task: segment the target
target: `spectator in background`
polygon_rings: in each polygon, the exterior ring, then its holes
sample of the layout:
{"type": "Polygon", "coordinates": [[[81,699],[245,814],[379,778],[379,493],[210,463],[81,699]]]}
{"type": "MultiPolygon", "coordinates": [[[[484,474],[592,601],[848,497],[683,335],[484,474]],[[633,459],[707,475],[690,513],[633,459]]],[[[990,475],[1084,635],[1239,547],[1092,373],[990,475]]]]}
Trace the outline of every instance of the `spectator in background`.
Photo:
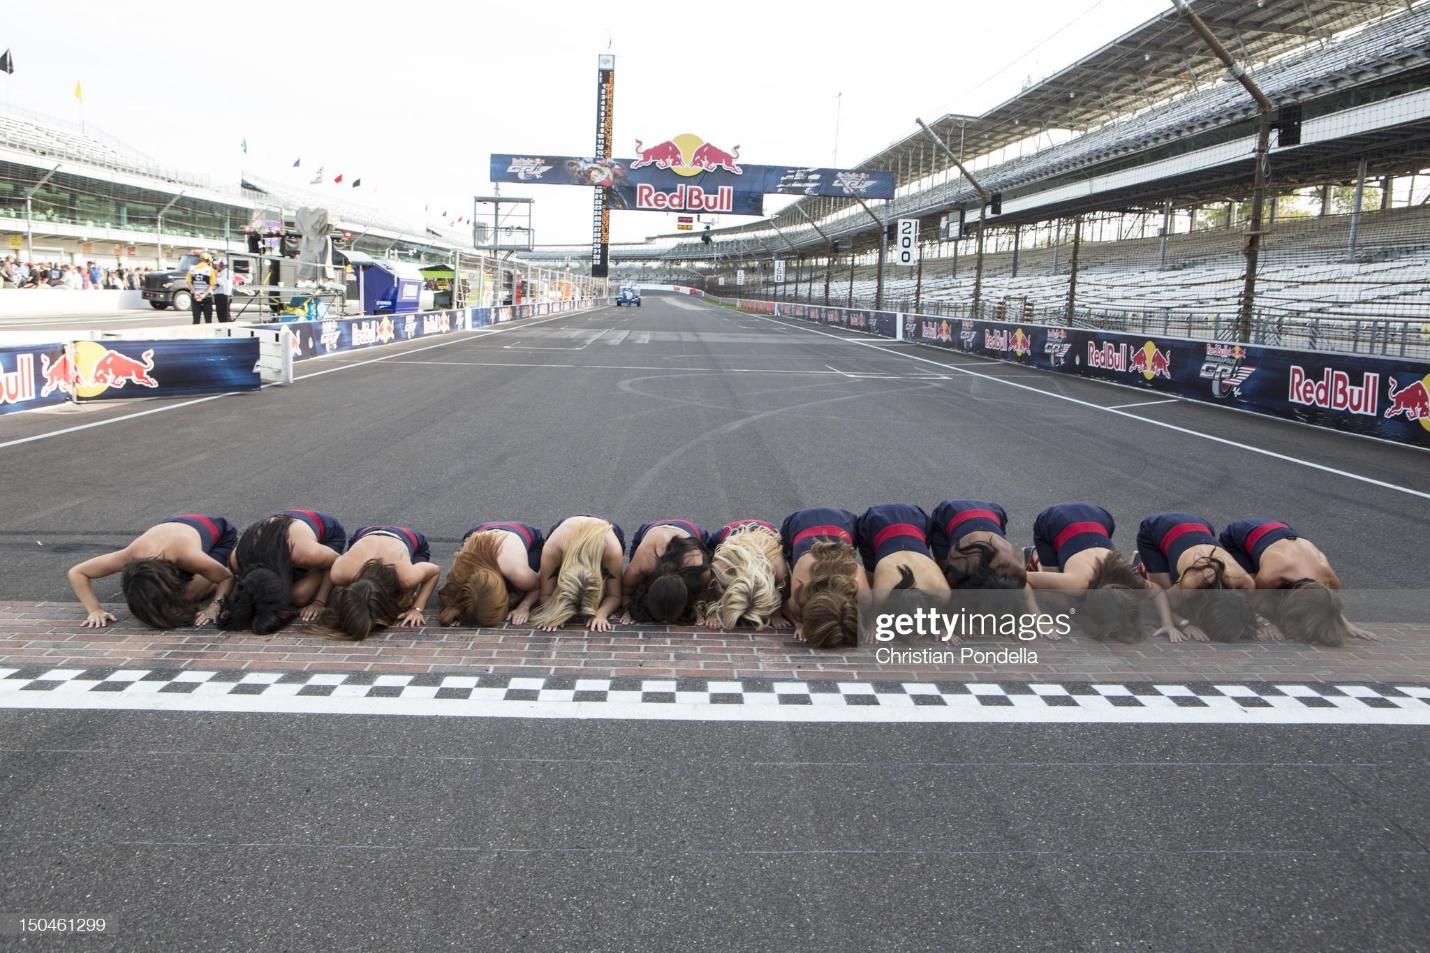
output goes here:
{"type": "Polygon", "coordinates": [[[85,278],[78,266],[64,265],[65,276],[64,287],[73,290],[84,290],[85,284],[85,278]]]}
{"type": "Polygon", "coordinates": [[[217,274],[213,268],[211,255],[207,252],[202,252],[199,257],[199,261],[190,267],[186,280],[192,295],[191,307],[194,325],[200,324],[201,313],[204,319],[202,323],[213,323],[213,292],[217,274]]]}
{"type": "Polygon", "coordinates": [[[51,287],[59,286],[65,280],[65,269],[63,269],[56,263],[49,263],[47,270],[47,275],[46,280],[51,287]]]}
{"type": "Polygon", "coordinates": [[[88,264],[88,286],[92,288],[102,288],[102,270],[96,261],[90,261],[88,264]]]}
{"type": "Polygon", "coordinates": [[[220,260],[217,266],[214,291],[214,304],[218,323],[229,323],[232,319],[230,315],[230,307],[232,291],[232,273],[226,260],[220,260]]]}

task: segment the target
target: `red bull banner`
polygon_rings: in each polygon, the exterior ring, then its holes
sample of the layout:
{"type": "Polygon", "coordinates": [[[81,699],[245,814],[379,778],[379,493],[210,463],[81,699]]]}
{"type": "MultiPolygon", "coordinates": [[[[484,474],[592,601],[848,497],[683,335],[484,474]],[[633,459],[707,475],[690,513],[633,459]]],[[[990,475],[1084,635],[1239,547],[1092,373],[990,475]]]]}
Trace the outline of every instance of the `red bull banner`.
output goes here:
{"type": "Polygon", "coordinates": [[[545,156],[526,154],[493,154],[490,158],[490,181],[595,187],[605,190],[606,201],[613,209],[762,215],[764,194],[784,194],[892,199],[896,180],[892,171],[753,165],[740,162],[740,145],[724,148],[687,133],[650,145],[636,139],[636,158],[545,156]]]}
{"type": "MultiPolygon", "coordinates": [[[[1064,327],[904,314],[893,317],[902,324],[903,339],[1040,369],[1076,375],[1420,447],[1430,448],[1430,363],[1414,359],[1302,350],[1064,327]]],[[[894,338],[900,329],[885,313],[775,302],[777,314],[894,338]]]]}
{"type": "Polygon", "coordinates": [[[0,414],[11,413],[59,403],[69,399],[69,393],[61,388],[59,381],[67,381],[71,375],[64,354],[64,345],[60,343],[0,349],[0,414]]]}
{"type": "Polygon", "coordinates": [[[0,410],[21,410],[65,400],[82,401],[136,397],[175,397],[258,389],[261,384],[258,370],[260,341],[251,338],[228,338],[103,341],[93,340],[73,341],[19,357],[19,401],[10,401],[10,387],[5,388],[6,401],[0,410]],[[31,383],[25,380],[32,369],[39,373],[31,383]],[[38,366],[31,365],[31,358],[38,358],[38,366]]]}

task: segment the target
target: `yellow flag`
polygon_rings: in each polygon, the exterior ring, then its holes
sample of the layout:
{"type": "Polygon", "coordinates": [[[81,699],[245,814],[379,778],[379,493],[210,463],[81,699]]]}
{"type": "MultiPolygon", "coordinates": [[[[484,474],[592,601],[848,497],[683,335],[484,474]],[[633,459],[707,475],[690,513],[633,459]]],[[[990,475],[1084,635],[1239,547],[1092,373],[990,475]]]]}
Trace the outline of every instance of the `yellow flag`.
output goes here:
{"type": "Polygon", "coordinates": [[[77,101],[83,103],[83,94],[81,81],[77,80],[74,89],[74,95],[77,101]]]}

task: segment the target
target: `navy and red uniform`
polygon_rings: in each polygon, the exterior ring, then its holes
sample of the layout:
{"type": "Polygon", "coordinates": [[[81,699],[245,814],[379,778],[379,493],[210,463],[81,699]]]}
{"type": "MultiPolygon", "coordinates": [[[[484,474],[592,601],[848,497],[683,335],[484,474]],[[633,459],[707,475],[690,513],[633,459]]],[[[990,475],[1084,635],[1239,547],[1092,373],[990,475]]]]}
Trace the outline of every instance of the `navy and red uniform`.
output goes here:
{"type": "Polygon", "coordinates": [[[779,536],[779,530],[771,524],[763,520],[757,519],[744,519],[732,521],[726,524],[711,537],[712,547],[721,544],[735,531],[746,527],[761,527],[769,530],[779,536]]]}
{"type": "Polygon", "coordinates": [[[308,509],[290,509],[278,514],[300,520],[311,528],[320,544],[329,547],[340,555],[345,551],[347,544],[347,534],[341,522],[330,515],[308,509]]]}
{"type": "Polygon", "coordinates": [[[1060,570],[1073,555],[1091,549],[1111,549],[1115,523],[1110,513],[1101,507],[1087,502],[1070,502],[1049,507],[1040,513],[1034,521],[1034,540],[1040,564],[1060,570]]]}
{"type": "Polygon", "coordinates": [[[1289,525],[1280,521],[1268,519],[1249,519],[1235,521],[1227,525],[1220,533],[1219,542],[1247,572],[1254,576],[1259,570],[1260,561],[1266,549],[1274,543],[1282,540],[1299,538],[1299,534],[1289,525]]]}
{"type": "Polygon", "coordinates": [[[1170,512],[1147,517],[1140,523],[1136,542],[1138,555],[1148,573],[1168,573],[1174,583],[1179,579],[1178,561],[1189,548],[1199,545],[1218,545],[1214,527],[1203,518],[1188,513],[1170,512]]]}
{"type": "Polygon", "coordinates": [[[857,521],[855,534],[858,548],[866,568],[872,572],[880,560],[899,552],[914,552],[933,558],[928,543],[930,517],[916,504],[894,503],[871,506],[857,521]]]}
{"type": "Polygon", "coordinates": [[[406,545],[412,563],[430,562],[430,549],[428,541],[424,534],[408,528],[388,525],[362,527],[353,534],[349,543],[349,549],[363,538],[375,534],[390,536],[397,539],[406,545]]]}
{"type": "Polygon", "coordinates": [[[661,526],[671,526],[684,530],[708,549],[710,544],[710,536],[700,527],[691,521],[678,518],[672,518],[643,523],[638,528],[631,541],[630,555],[634,556],[649,530],[661,526]]]}
{"type": "Polygon", "coordinates": [[[928,536],[929,545],[935,560],[942,566],[951,551],[957,551],[963,537],[972,532],[990,532],[1006,539],[1007,515],[1003,507],[996,503],[968,500],[947,500],[938,504],[933,511],[928,536]]]}
{"type": "Polygon", "coordinates": [[[227,568],[230,555],[236,544],[238,536],[236,527],[223,517],[194,514],[178,514],[161,522],[168,523],[177,523],[191,527],[199,533],[204,551],[208,556],[227,568]]]}
{"type": "Polygon", "coordinates": [[[789,515],[782,523],[780,534],[784,551],[788,563],[792,568],[817,542],[830,541],[854,544],[857,518],[852,512],[839,508],[821,507],[799,510],[789,515]]]}
{"type": "MultiPolygon", "coordinates": [[[[625,538],[624,533],[621,527],[613,521],[606,520],[602,517],[597,517],[590,514],[580,514],[580,517],[601,519],[609,523],[624,553],[625,546],[625,538]]],[[[554,524],[547,534],[548,540],[556,531],[567,519],[574,517],[566,517],[554,524]]]]}
{"type": "Polygon", "coordinates": [[[523,541],[528,553],[528,564],[532,571],[539,571],[541,554],[544,547],[545,537],[539,529],[529,524],[509,521],[490,521],[476,524],[463,533],[462,543],[475,533],[493,530],[500,530],[515,534],[523,541]]]}

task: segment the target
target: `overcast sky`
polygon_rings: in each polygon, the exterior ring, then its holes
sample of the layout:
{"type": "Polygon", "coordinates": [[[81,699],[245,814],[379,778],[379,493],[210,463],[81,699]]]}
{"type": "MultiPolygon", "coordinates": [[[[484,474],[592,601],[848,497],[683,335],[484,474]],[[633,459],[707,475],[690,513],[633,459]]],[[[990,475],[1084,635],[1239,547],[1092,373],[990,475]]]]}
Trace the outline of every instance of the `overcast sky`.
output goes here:
{"type": "MultiPolygon", "coordinates": [[[[17,69],[8,84],[9,103],[63,119],[87,122],[166,163],[236,183],[241,167],[297,183],[323,164],[328,177],[363,178],[363,188],[324,187],[414,218],[470,215],[471,195],[489,194],[488,155],[494,152],[589,155],[593,147],[596,57],[608,47],[616,56],[615,155],[630,156],[639,137],[648,145],[688,131],[726,149],[739,143],[741,161],[774,165],[831,165],[835,158],[836,101],[840,91],[838,165],[852,166],[914,129],[915,116],[931,120],[949,111],[978,114],[1168,7],[1166,0],[1001,0],[997,2],[733,2],[726,4],[655,4],[570,2],[385,4],[382,16],[367,12],[369,5],[308,2],[158,5],[69,0],[60,19],[39,8],[7,17],[0,45],[11,48],[17,69]],[[76,80],[83,83],[83,107],[73,98],[76,80]]],[[[572,187],[505,185],[502,193],[533,196],[538,243],[590,241],[590,190],[572,187]]],[[[614,212],[613,241],[631,241],[675,229],[670,213],[614,212]]],[[[767,214],[787,199],[766,198],[767,214]]]]}

